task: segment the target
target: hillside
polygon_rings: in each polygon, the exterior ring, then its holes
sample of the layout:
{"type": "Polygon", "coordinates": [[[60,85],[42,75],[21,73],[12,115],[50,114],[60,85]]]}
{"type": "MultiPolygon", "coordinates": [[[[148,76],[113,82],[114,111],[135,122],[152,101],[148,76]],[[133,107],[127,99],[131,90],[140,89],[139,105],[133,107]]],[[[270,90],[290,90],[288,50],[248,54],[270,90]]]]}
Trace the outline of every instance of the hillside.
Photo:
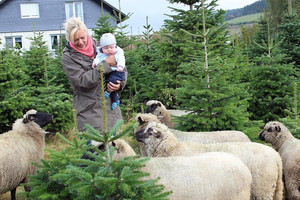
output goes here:
{"type": "Polygon", "coordinates": [[[256,21],[260,18],[262,14],[260,13],[255,13],[257,14],[252,14],[239,17],[226,21],[229,25],[236,25],[245,24],[252,23],[256,21]]]}
{"type": "Polygon", "coordinates": [[[252,4],[246,6],[242,8],[229,10],[226,11],[225,18],[226,21],[231,20],[235,18],[241,17],[244,16],[253,14],[260,13],[267,10],[267,0],[258,0],[258,1],[252,4]]]}

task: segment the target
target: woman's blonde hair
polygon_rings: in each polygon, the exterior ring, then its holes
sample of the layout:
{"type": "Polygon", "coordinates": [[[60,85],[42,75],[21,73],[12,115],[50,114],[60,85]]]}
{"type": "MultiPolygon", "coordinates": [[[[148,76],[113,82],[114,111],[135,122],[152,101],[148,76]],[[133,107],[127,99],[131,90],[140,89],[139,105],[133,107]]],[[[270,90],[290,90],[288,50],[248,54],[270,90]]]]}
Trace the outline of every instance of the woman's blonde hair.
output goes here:
{"type": "Polygon", "coordinates": [[[74,36],[76,32],[80,29],[85,30],[87,33],[87,29],[85,25],[81,20],[80,18],[73,17],[71,18],[64,24],[65,30],[65,35],[67,40],[72,42],[74,45],[74,36]]]}

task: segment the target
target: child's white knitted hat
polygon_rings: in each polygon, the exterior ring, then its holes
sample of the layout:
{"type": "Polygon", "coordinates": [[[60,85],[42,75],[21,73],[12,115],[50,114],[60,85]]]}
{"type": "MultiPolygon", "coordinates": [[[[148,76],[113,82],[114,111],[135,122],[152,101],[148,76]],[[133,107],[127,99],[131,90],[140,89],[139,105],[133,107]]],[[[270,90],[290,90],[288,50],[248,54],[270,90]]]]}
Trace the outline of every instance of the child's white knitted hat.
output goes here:
{"type": "Polygon", "coordinates": [[[106,33],[102,35],[100,39],[100,46],[101,50],[103,46],[104,47],[108,45],[116,44],[116,40],[114,35],[110,33],[106,33]]]}

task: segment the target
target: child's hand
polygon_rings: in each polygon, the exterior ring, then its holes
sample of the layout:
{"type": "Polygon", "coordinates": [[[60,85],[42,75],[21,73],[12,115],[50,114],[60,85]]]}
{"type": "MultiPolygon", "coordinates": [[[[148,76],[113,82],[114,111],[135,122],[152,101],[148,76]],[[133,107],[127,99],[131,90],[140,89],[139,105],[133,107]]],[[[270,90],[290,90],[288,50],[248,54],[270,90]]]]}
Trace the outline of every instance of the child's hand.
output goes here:
{"type": "Polygon", "coordinates": [[[93,62],[92,67],[92,68],[96,68],[97,67],[95,62],[94,64],[93,62]]]}
{"type": "Polygon", "coordinates": [[[119,66],[118,66],[116,71],[121,72],[123,71],[123,68],[119,66]]]}

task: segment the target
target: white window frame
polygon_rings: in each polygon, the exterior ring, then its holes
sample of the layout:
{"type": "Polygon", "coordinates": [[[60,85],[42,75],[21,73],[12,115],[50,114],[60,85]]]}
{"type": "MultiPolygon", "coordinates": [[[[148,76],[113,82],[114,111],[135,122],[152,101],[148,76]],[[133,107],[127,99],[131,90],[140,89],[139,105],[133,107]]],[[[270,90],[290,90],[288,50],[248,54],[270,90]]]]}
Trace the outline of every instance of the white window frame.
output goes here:
{"type": "Polygon", "coordinates": [[[39,4],[37,3],[23,3],[25,4],[20,4],[21,16],[22,19],[33,18],[37,18],[41,17],[39,15],[39,4]]]}
{"type": "Polygon", "coordinates": [[[9,48],[10,48],[16,47],[17,41],[16,43],[16,38],[21,38],[21,44],[20,48],[23,48],[23,43],[22,36],[6,36],[5,39],[5,45],[9,48]],[[10,38],[12,39],[12,45],[7,45],[7,39],[10,38]]]}
{"type": "Polygon", "coordinates": [[[81,1],[76,1],[72,2],[66,2],[65,5],[66,21],[70,18],[73,17],[78,17],[83,21],[84,21],[83,14],[83,6],[81,1]],[[80,13],[77,13],[76,10],[76,5],[80,5],[80,13]],[[72,14],[70,13],[68,8],[69,8],[70,5],[72,5],[72,14]]]}

